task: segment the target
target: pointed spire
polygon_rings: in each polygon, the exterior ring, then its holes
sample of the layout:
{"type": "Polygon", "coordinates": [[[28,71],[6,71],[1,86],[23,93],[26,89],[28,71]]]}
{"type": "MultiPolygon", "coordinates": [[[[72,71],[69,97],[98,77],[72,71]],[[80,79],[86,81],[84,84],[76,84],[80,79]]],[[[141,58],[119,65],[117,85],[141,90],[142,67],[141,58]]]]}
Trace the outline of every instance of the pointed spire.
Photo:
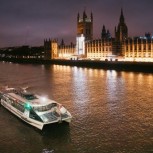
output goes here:
{"type": "Polygon", "coordinates": [[[84,9],[83,15],[83,19],[86,19],[87,17],[85,10],[84,9]]]}
{"type": "Polygon", "coordinates": [[[110,34],[109,30],[107,30],[107,34],[110,34]]]}
{"type": "Polygon", "coordinates": [[[61,45],[62,46],[66,45],[65,44],[63,39],[62,38],[61,45]]]}
{"type": "Polygon", "coordinates": [[[121,7],[121,12],[120,19],[120,23],[124,23],[124,19],[123,10],[121,7]]]}
{"type": "Polygon", "coordinates": [[[121,15],[123,15],[123,9],[121,7],[121,15]]]}
{"type": "Polygon", "coordinates": [[[77,20],[78,22],[80,18],[80,15],[78,11],[77,20]]]}
{"type": "Polygon", "coordinates": [[[103,25],[101,36],[102,39],[105,39],[107,37],[105,25],[103,25]]]}
{"type": "Polygon", "coordinates": [[[115,37],[116,38],[117,37],[117,33],[116,26],[115,27],[115,31],[114,29],[115,37]]]}
{"type": "Polygon", "coordinates": [[[93,13],[91,11],[91,22],[93,19],[93,13]]]}
{"type": "Polygon", "coordinates": [[[106,29],[104,24],[102,30],[104,32],[106,32],[106,29]]]}

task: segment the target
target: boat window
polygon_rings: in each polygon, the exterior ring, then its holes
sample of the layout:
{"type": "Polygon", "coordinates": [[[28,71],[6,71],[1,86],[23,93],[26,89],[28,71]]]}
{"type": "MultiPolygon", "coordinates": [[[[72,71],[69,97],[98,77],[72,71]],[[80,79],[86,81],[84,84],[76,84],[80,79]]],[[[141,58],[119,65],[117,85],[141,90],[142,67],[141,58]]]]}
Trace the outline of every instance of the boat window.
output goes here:
{"type": "Polygon", "coordinates": [[[32,94],[31,94],[25,94],[22,96],[28,100],[33,100],[38,98],[34,95],[32,94]]]}
{"type": "Polygon", "coordinates": [[[47,111],[57,106],[57,104],[55,103],[51,103],[51,104],[44,106],[35,107],[33,108],[35,111],[42,112],[47,111]]]}
{"type": "Polygon", "coordinates": [[[22,91],[14,91],[15,93],[24,98],[28,100],[30,100],[39,99],[33,94],[28,92],[22,91]]]}
{"type": "Polygon", "coordinates": [[[24,112],[25,109],[23,105],[19,102],[13,101],[12,99],[11,103],[12,101],[11,105],[17,109],[22,112],[24,112]]]}
{"type": "Polygon", "coordinates": [[[30,116],[29,117],[38,121],[39,121],[43,122],[41,118],[32,110],[30,110],[30,116]]]}

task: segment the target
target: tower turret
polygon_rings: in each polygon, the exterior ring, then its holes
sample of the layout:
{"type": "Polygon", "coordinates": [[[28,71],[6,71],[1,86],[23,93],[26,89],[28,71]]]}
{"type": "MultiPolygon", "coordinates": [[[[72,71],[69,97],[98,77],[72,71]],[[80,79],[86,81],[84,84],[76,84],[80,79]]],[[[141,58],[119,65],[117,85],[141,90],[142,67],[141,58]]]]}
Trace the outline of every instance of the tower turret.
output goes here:
{"type": "Polygon", "coordinates": [[[91,11],[91,21],[93,21],[93,15],[91,11]]]}
{"type": "Polygon", "coordinates": [[[77,22],[79,22],[80,16],[78,12],[77,18],[77,22]]]}
{"type": "Polygon", "coordinates": [[[121,13],[118,26],[116,30],[115,31],[115,36],[117,41],[122,41],[128,38],[128,29],[126,24],[125,21],[123,13],[123,11],[121,8],[121,13]]]}
{"type": "Polygon", "coordinates": [[[93,16],[92,12],[90,17],[87,16],[85,10],[84,10],[82,18],[80,16],[78,12],[77,21],[78,21],[77,24],[77,36],[82,35],[82,33],[85,38],[85,40],[92,40],[93,38],[93,16]]]}
{"type": "Polygon", "coordinates": [[[103,25],[101,35],[101,39],[107,39],[111,38],[111,36],[109,30],[106,30],[105,25],[103,25]]]}
{"type": "Polygon", "coordinates": [[[120,23],[124,23],[124,17],[122,8],[121,7],[121,12],[120,19],[120,23]]]}
{"type": "Polygon", "coordinates": [[[84,9],[83,16],[83,17],[84,22],[87,17],[85,10],[84,9]]]}
{"type": "Polygon", "coordinates": [[[106,29],[104,24],[102,28],[101,39],[105,39],[106,37],[106,29]]]}

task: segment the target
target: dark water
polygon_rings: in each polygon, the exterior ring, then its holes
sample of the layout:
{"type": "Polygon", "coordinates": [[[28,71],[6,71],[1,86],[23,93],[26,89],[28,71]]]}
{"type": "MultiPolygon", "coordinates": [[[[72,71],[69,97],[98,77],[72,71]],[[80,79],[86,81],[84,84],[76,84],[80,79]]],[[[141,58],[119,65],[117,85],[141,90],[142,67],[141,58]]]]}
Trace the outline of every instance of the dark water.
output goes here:
{"type": "Polygon", "coordinates": [[[23,65],[0,62],[0,86],[8,85],[13,86],[18,86],[22,87],[29,86],[29,90],[41,95],[48,95],[48,97],[61,103],[70,111],[73,116],[73,119],[70,125],[64,124],[56,124],[46,127],[42,132],[33,127],[25,123],[0,106],[0,153],[152,153],[153,151],[153,74],[142,73],[107,71],[103,70],[71,67],[67,66],[23,65]]]}

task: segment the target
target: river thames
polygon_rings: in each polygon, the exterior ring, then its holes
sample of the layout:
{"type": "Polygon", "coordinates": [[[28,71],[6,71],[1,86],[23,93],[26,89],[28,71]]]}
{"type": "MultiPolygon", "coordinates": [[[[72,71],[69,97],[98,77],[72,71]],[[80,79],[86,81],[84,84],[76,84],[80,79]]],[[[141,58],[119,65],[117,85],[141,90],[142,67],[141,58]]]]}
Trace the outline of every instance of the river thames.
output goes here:
{"type": "Polygon", "coordinates": [[[47,96],[51,99],[55,100],[65,106],[71,113],[73,117],[71,124],[54,124],[46,127],[41,131],[23,122],[0,105],[0,153],[152,153],[153,151],[153,74],[149,73],[131,72],[108,70],[84,68],[66,66],[50,65],[15,64],[6,62],[0,62],[0,86],[21,87],[29,86],[28,90],[41,95],[47,96]]]}

